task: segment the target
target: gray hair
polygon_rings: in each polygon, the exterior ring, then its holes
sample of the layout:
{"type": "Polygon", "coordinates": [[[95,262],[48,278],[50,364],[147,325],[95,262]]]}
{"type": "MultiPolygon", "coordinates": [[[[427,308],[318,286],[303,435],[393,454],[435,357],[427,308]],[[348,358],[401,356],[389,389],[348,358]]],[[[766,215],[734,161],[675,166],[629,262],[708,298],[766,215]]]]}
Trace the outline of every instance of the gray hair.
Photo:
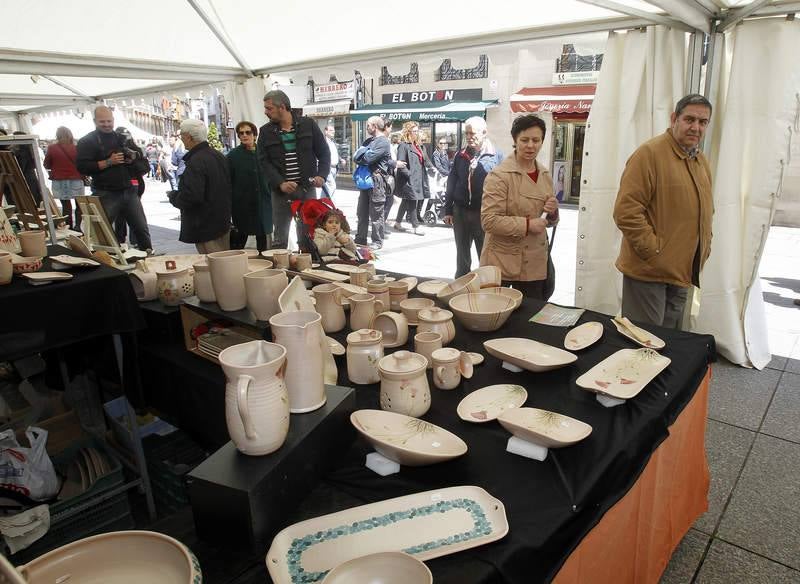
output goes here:
{"type": "Polygon", "coordinates": [[[384,131],[385,123],[382,117],[378,116],[372,116],[367,119],[367,124],[370,124],[376,127],[378,131],[384,131]]]}
{"type": "Polygon", "coordinates": [[[282,105],[284,106],[286,110],[290,110],[291,106],[289,97],[281,90],[271,90],[264,95],[263,101],[270,100],[274,106],[278,107],[282,105]]]}
{"type": "Polygon", "coordinates": [[[205,125],[202,121],[194,119],[184,119],[180,125],[180,132],[188,134],[194,142],[201,143],[199,142],[207,141],[208,133],[207,127],[205,125]]]}
{"type": "Polygon", "coordinates": [[[705,96],[698,94],[689,94],[680,99],[676,104],[674,113],[678,117],[686,107],[690,105],[699,105],[708,108],[710,114],[713,110],[711,103],[705,96]]]}
{"type": "Polygon", "coordinates": [[[476,132],[486,132],[487,128],[487,124],[484,118],[478,116],[474,116],[469,118],[464,122],[464,126],[472,128],[476,132]]]}

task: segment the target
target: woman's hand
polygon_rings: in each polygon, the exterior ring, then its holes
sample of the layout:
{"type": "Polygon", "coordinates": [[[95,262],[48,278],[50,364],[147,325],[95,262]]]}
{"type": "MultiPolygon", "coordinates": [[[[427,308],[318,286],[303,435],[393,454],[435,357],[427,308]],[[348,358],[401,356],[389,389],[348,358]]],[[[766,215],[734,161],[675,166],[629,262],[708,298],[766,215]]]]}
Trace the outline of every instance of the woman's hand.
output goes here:
{"type": "Polygon", "coordinates": [[[543,208],[544,212],[548,213],[548,215],[552,214],[558,210],[558,200],[554,196],[550,196],[546,201],[543,208]]]}

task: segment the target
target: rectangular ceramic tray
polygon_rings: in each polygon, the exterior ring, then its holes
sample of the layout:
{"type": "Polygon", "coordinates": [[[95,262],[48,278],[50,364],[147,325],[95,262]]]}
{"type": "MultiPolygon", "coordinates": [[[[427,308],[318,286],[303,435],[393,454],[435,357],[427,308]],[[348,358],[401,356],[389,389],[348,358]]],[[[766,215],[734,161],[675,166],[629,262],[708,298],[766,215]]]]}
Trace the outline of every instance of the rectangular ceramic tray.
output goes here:
{"type": "Polygon", "coordinates": [[[404,551],[423,561],[474,547],[500,539],[509,531],[503,504],[481,488],[473,486],[459,486],[419,493],[365,505],[304,521],[288,527],[276,535],[266,557],[267,569],[275,584],[296,584],[321,581],[329,570],[346,561],[370,554],[389,551],[404,551]]]}
{"type": "Polygon", "coordinates": [[[619,399],[629,399],[634,397],[654,378],[671,363],[671,359],[661,355],[652,349],[623,349],[611,355],[596,365],[577,379],[577,385],[590,391],[610,396],[619,399]]]}

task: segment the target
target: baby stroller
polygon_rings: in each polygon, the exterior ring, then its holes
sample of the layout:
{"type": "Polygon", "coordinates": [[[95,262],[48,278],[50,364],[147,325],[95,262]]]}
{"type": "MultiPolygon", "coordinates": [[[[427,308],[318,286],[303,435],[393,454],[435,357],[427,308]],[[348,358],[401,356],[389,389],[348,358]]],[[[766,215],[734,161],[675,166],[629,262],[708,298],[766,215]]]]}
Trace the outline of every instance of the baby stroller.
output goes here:
{"type": "Polygon", "coordinates": [[[429,189],[431,194],[431,198],[425,202],[425,211],[422,217],[426,225],[435,226],[437,222],[443,219],[443,215],[445,203],[445,198],[447,183],[447,177],[442,175],[437,170],[429,171],[429,189]]]}
{"type": "MultiPolygon", "coordinates": [[[[329,211],[337,209],[330,198],[325,197],[320,199],[296,200],[291,203],[291,211],[297,221],[302,222],[305,227],[302,237],[298,244],[302,252],[311,254],[313,261],[322,265],[326,264],[313,239],[314,231],[320,218],[329,211]]],[[[365,252],[360,248],[359,247],[355,257],[345,256],[340,255],[337,262],[344,263],[360,264],[369,261],[370,257],[364,257],[365,252]]],[[[365,254],[369,254],[368,248],[365,254]]]]}

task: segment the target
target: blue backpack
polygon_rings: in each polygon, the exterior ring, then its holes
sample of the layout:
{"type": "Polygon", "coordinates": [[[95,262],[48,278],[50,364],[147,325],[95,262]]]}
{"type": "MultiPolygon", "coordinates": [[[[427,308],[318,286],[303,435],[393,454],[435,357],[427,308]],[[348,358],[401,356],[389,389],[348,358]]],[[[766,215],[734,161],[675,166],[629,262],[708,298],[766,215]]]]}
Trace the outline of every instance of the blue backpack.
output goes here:
{"type": "Polygon", "coordinates": [[[367,165],[358,165],[352,176],[356,187],[360,190],[365,190],[372,189],[374,185],[372,175],[367,165]]]}

